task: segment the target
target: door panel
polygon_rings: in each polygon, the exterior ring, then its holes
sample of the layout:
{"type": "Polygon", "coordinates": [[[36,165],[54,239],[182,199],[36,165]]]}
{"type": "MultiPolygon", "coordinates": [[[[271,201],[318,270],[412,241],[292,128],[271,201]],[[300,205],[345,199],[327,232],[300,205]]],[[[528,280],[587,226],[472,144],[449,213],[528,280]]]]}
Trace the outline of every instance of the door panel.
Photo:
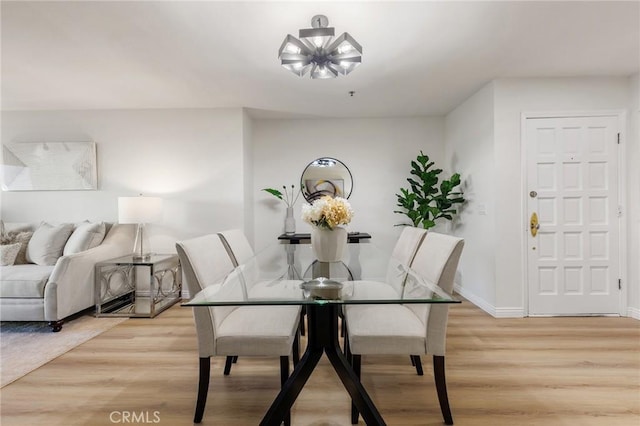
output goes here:
{"type": "Polygon", "coordinates": [[[620,292],[618,288],[619,264],[619,233],[617,173],[618,162],[617,147],[618,117],[531,118],[526,120],[527,192],[535,191],[536,196],[527,196],[527,218],[535,211],[540,219],[536,237],[528,232],[528,278],[530,315],[567,315],[618,314],[620,307],[620,292]]]}

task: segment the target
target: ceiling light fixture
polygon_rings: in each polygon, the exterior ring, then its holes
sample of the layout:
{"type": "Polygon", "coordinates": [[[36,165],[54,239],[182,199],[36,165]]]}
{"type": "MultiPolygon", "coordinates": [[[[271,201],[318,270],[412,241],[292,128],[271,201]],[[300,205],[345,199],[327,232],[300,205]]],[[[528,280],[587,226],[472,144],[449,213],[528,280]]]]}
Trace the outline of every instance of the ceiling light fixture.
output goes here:
{"type": "Polygon", "coordinates": [[[346,32],[333,40],[335,29],[328,26],[328,18],[323,15],[315,15],[311,20],[312,28],[299,30],[299,39],[290,34],[286,36],[279,50],[278,57],[281,61],[282,66],[300,77],[309,72],[312,79],[320,79],[333,78],[350,73],[354,69],[361,63],[362,48],[358,42],[346,32]]]}

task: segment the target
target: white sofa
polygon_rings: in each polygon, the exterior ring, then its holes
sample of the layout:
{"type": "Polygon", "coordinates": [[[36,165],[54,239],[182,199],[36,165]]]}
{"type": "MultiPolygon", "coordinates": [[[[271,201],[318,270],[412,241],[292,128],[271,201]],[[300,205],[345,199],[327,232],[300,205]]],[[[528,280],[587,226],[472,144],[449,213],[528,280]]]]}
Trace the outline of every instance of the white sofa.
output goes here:
{"type": "MultiPolygon", "coordinates": [[[[135,225],[113,224],[104,223],[104,238],[95,247],[71,254],[62,254],[48,262],[19,264],[0,266],[0,321],[48,321],[54,332],[60,331],[65,318],[95,305],[94,277],[95,263],[131,253],[135,231],[135,225]]],[[[5,223],[5,233],[34,230],[39,226],[5,223]]],[[[72,238],[68,235],[65,244],[71,244],[72,238]]],[[[27,244],[34,244],[34,237],[27,244]]],[[[27,261],[31,260],[27,252],[27,261]]],[[[36,247],[28,247],[29,251],[36,247]]]]}

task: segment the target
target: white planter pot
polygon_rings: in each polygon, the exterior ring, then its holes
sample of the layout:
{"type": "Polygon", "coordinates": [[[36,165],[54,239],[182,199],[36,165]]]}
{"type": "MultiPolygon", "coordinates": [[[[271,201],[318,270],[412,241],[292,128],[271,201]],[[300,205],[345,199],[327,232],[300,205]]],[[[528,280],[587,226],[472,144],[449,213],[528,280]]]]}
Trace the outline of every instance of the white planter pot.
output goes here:
{"type": "Polygon", "coordinates": [[[336,262],[342,259],[347,244],[348,234],[345,228],[336,227],[332,230],[324,229],[325,228],[312,227],[311,236],[311,241],[312,247],[318,261],[323,262],[336,262]]]}

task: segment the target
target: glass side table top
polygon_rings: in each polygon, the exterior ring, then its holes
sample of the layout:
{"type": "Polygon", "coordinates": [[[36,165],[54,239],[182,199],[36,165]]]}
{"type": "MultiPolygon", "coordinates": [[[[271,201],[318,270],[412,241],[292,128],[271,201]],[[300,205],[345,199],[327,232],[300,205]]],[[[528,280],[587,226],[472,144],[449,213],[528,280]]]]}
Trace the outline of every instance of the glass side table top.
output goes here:
{"type": "Polygon", "coordinates": [[[104,264],[115,265],[145,265],[149,266],[160,263],[164,261],[171,260],[177,256],[176,254],[165,254],[151,253],[148,258],[143,259],[137,258],[135,254],[130,254],[116,258],[111,259],[104,261],[99,262],[98,265],[104,264]]]}

